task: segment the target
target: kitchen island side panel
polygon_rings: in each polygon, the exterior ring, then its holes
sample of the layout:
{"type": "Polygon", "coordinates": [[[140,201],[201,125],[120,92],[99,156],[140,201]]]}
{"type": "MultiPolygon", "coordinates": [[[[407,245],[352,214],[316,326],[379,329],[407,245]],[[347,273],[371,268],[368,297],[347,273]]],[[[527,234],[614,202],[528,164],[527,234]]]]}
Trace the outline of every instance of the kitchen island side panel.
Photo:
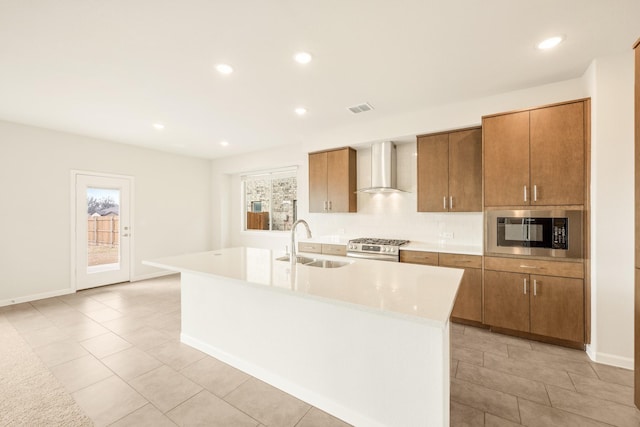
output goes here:
{"type": "Polygon", "coordinates": [[[302,298],[284,290],[255,286],[239,280],[182,272],[182,342],[192,346],[352,424],[362,426],[413,425],[432,426],[449,426],[449,322],[440,327],[412,319],[386,315],[348,305],[311,298],[302,298]]]}

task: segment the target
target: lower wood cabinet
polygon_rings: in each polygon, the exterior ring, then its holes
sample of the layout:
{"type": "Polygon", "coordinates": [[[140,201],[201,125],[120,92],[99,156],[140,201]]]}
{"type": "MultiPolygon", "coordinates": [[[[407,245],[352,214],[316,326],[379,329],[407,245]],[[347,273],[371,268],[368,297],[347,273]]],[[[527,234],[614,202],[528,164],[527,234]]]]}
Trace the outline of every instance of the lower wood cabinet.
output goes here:
{"type": "MultiPolygon", "coordinates": [[[[484,284],[484,323],[491,326],[579,343],[583,343],[585,338],[584,297],[584,279],[575,277],[564,277],[521,272],[488,270],[487,267],[492,265],[492,260],[488,258],[485,261],[484,284]]],[[[528,260],[509,259],[507,262],[512,270],[523,269],[537,269],[535,263],[528,260]]],[[[583,264],[557,262],[558,271],[576,270],[583,264]]],[[[552,262],[545,262],[545,273],[553,274],[552,262]]]]}
{"type": "Polygon", "coordinates": [[[451,316],[453,321],[457,319],[467,320],[477,322],[482,322],[482,269],[481,271],[482,260],[482,256],[443,253],[401,250],[400,255],[401,262],[405,262],[417,264],[448,267],[459,268],[463,268],[465,272],[461,281],[452,312],[451,316]]]}

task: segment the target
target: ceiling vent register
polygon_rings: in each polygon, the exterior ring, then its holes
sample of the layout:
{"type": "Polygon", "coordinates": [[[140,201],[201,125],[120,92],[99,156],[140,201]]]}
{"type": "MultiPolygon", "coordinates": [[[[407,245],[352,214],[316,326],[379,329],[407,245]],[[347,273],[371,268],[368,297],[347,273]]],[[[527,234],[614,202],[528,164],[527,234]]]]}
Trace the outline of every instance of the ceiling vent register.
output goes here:
{"type": "Polygon", "coordinates": [[[373,107],[368,103],[363,103],[361,104],[349,107],[348,106],[348,110],[352,112],[353,114],[357,114],[373,110],[373,107]]]}

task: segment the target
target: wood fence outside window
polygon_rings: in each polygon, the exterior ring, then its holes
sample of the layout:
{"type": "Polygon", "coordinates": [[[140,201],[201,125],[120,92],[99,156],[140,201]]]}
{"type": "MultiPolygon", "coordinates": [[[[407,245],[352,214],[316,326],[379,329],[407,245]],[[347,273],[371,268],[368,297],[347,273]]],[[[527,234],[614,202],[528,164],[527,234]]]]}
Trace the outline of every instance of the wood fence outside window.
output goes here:
{"type": "Polygon", "coordinates": [[[88,244],[96,246],[119,246],[119,216],[108,216],[102,217],[97,216],[88,218],[88,244]]]}

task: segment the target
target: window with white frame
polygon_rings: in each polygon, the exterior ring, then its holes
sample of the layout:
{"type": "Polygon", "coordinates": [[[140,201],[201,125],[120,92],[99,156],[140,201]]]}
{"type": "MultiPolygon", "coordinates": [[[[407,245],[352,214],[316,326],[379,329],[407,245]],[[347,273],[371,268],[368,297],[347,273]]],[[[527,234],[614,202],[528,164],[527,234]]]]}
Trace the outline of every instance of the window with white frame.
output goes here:
{"type": "Polygon", "coordinates": [[[272,170],[250,173],[242,176],[242,181],[244,230],[259,230],[282,231],[290,230],[297,217],[297,166],[272,170]]]}

